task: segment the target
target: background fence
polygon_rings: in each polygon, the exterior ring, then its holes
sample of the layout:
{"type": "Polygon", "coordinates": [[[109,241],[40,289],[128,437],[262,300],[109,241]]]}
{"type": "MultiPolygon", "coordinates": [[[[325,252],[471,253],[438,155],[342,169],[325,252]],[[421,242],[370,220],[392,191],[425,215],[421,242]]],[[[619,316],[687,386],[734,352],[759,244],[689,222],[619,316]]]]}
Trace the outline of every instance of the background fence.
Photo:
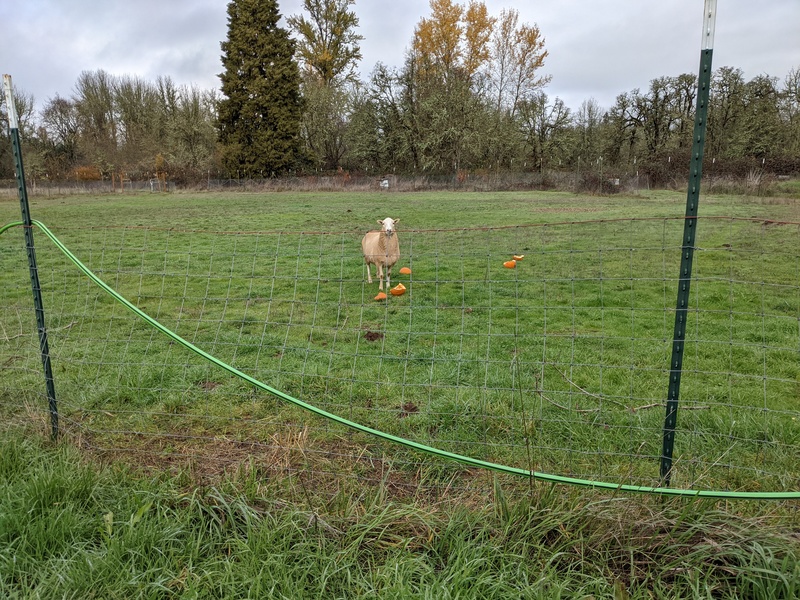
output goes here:
{"type": "MultiPolygon", "coordinates": [[[[584,479],[643,486],[657,486],[683,219],[659,218],[472,229],[403,231],[404,261],[413,274],[393,278],[407,287],[405,295],[375,302],[376,286],[366,285],[357,232],[216,233],[128,227],[51,228],[62,242],[108,285],[171,330],[218,359],[291,396],[364,425],[443,450],[514,467],[584,479]],[[513,270],[502,266],[514,253],[526,255],[513,270]]],[[[160,468],[189,465],[200,476],[246,467],[268,475],[301,473],[317,482],[387,480],[399,489],[474,485],[485,476],[477,470],[385,442],[310,414],[222,370],[156,331],[98,288],[39,233],[37,250],[63,434],[103,454],[132,456],[137,464],[160,468]]],[[[672,481],[673,487],[741,491],[797,491],[800,425],[800,225],[752,219],[701,218],[702,244],[696,251],[672,481]]],[[[48,418],[25,253],[14,230],[0,236],[0,365],[0,411],[5,427],[40,427],[48,418]]]]}
{"type": "MultiPolygon", "coordinates": [[[[28,193],[34,197],[59,197],[71,195],[121,193],[169,193],[181,190],[204,190],[215,191],[238,190],[264,192],[289,191],[351,191],[380,190],[384,192],[446,190],[472,191],[537,190],[561,190],[577,192],[612,194],[628,191],[671,188],[684,191],[686,187],[686,165],[689,155],[656,161],[653,172],[637,169],[635,164],[623,170],[604,170],[598,166],[577,171],[551,169],[529,172],[511,172],[504,170],[460,171],[448,174],[328,173],[276,178],[226,178],[209,173],[207,177],[199,175],[191,179],[170,178],[162,182],[155,178],[142,178],[93,181],[74,180],[56,181],[34,178],[29,182],[28,193]]],[[[800,171],[800,165],[773,165],[759,161],[738,161],[734,163],[712,160],[706,161],[704,191],[712,193],[744,193],[762,196],[779,195],[793,184],[789,183],[800,171]]],[[[0,197],[16,198],[18,192],[16,180],[0,180],[0,197]]]]}

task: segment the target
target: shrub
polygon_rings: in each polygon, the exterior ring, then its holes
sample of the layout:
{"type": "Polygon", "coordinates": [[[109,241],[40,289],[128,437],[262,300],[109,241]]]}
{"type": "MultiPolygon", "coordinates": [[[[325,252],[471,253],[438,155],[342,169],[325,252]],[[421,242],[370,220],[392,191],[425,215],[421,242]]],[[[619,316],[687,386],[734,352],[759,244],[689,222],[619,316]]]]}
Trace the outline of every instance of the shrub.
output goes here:
{"type": "Polygon", "coordinates": [[[76,168],[74,172],[75,178],[80,181],[98,181],[102,179],[102,175],[100,171],[97,167],[93,166],[82,166],[76,168]]]}

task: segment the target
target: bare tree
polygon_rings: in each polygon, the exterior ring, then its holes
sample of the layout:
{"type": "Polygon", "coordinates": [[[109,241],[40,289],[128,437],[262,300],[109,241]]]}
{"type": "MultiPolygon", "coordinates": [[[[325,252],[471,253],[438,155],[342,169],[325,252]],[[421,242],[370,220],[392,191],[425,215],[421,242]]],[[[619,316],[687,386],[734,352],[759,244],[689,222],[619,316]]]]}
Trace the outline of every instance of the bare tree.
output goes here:
{"type": "Polygon", "coordinates": [[[114,108],[113,78],[102,69],[95,72],[82,72],[77,81],[73,98],[77,109],[81,133],[81,143],[85,150],[84,154],[94,166],[104,172],[114,168],[118,161],[118,141],[117,120],[114,108]]]}
{"type": "Polygon", "coordinates": [[[800,68],[792,68],[785,79],[780,94],[780,112],[785,136],[784,150],[787,154],[796,156],[800,155],[800,68]]]}
{"type": "Polygon", "coordinates": [[[498,26],[495,30],[492,40],[492,61],[490,69],[490,80],[497,109],[506,109],[513,117],[517,112],[520,102],[527,100],[534,100],[534,96],[549,82],[550,77],[538,74],[548,54],[544,47],[545,41],[537,25],[519,24],[518,12],[513,8],[501,12],[498,26]]]}

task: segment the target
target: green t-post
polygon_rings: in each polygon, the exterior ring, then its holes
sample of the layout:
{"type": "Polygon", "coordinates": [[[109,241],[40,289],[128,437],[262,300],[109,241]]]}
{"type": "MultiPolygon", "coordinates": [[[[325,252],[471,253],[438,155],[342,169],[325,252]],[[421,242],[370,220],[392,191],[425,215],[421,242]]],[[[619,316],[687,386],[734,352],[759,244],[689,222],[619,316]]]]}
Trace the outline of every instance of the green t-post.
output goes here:
{"type": "Polygon", "coordinates": [[[52,437],[58,437],[58,413],[45,318],[34,243],[33,228],[29,207],[23,164],[17,113],[14,101],[12,84],[10,75],[3,75],[6,104],[16,171],[16,176],[21,207],[23,225],[34,303],[35,315],[39,337],[41,358],[43,366],[51,421],[52,437]]]}
{"type": "Polygon", "coordinates": [[[703,31],[696,107],[683,238],[671,360],[665,422],[663,430],[663,443],[660,467],[660,477],[662,485],[666,487],[670,485],[673,463],[673,454],[684,350],[693,257],[694,252],[701,178],[711,77],[711,69],[715,20],[716,16],[716,0],[706,0],[704,8],[703,31]]]}

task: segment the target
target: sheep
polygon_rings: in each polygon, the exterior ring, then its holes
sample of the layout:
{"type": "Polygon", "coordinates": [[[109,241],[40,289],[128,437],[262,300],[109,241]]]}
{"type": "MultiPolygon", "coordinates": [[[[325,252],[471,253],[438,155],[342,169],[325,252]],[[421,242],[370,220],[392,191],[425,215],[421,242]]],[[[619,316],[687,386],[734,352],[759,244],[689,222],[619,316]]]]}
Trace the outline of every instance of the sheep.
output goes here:
{"type": "Polygon", "coordinates": [[[395,229],[399,219],[387,218],[377,221],[382,227],[381,231],[372,230],[366,233],[362,240],[362,250],[367,268],[368,283],[372,284],[371,264],[375,264],[379,283],[379,290],[383,290],[383,269],[386,268],[386,290],[390,288],[391,269],[400,258],[399,240],[395,229]]]}

